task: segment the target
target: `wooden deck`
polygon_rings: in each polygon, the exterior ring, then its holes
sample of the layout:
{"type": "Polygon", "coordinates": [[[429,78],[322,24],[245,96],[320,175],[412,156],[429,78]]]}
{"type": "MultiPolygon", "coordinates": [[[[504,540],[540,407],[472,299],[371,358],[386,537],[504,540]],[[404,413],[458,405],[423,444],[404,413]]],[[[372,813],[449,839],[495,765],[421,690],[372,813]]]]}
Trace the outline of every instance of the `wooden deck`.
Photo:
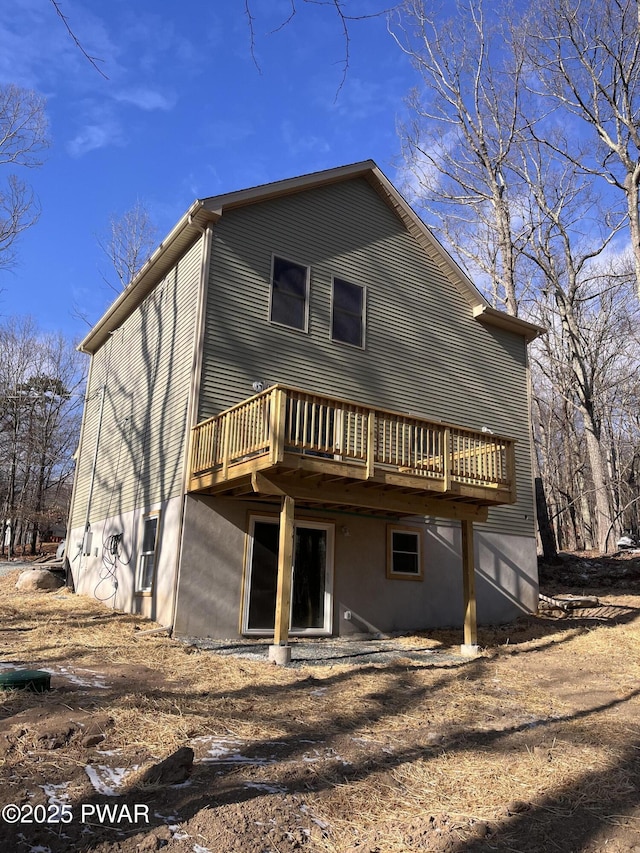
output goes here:
{"type": "Polygon", "coordinates": [[[188,491],[237,497],[267,499],[291,494],[298,502],[367,509],[402,514],[418,514],[484,521],[489,506],[516,502],[513,439],[328,397],[278,384],[197,425],[192,432],[188,491]]]}

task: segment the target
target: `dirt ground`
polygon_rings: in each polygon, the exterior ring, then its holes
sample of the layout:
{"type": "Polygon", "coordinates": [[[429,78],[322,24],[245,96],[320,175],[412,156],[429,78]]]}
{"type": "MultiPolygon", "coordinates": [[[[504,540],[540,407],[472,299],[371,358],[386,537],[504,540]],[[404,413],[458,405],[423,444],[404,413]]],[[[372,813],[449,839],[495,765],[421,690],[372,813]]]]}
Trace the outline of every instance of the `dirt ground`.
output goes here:
{"type": "Polygon", "coordinates": [[[67,592],[19,593],[15,573],[0,577],[0,672],[22,667],[50,672],[50,692],[0,691],[0,851],[136,853],[166,849],[167,853],[364,853],[524,851],[638,851],[640,846],[640,554],[606,559],[567,554],[554,566],[541,566],[542,591],[548,595],[570,592],[599,599],[573,612],[554,610],[501,627],[480,629],[481,656],[470,660],[455,655],[460,633],[443,631],[398,639],[397,651],[385,662],[277,668],[261,661],[203,651],[160,634],[142,633],[153,625],[67,592]]]}

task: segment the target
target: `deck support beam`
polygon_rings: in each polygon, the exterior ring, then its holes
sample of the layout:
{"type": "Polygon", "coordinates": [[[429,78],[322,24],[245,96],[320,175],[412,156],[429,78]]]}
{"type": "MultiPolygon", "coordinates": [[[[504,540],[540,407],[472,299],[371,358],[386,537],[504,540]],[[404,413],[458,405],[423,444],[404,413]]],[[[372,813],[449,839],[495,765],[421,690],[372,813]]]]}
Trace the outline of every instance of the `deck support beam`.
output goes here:
{"type": "Polygon", "coordinates": [[[461,653],[465,656],[474,656],[478,653],[477,636],[477,618],[475,584],[474,553],[473,522],[469,520],[461,520],[462,544],[463,593],[464,599],[464,642],[461,648],[461,653]]]}
{"type": "Polygon", "coordinates": [[[346,484],[309,481],[303,478],[282,476],[277,473],[254,472],[251,476],[251,488],[254,493],[262,495],[279,496],[290,494],[298,501],[342,505],[366,509],[394,512],[407,516],[414,515],[432,515],[436,517],[459,519],[467,519],[477,522],[487,521],[488,507],[475,504],[450,501],[429,497],[425,494],[407,494],[393,489],[384,491],[384,482],[377,483],[371,488],[363,488],[362,482],[354,482],[346,484]]]}
{"type": "Polygon", "coordinates": [[[269,651],[269,658],[277,663],[288,663],[290,659],[290,648],[288,644],[290,625],[291,592],[293,561],[294,533],[294,517],[295,503],[293,498],[288,495],[283,495],[280,515],[277,586],[274,637],[274,642],[269,651]]]}

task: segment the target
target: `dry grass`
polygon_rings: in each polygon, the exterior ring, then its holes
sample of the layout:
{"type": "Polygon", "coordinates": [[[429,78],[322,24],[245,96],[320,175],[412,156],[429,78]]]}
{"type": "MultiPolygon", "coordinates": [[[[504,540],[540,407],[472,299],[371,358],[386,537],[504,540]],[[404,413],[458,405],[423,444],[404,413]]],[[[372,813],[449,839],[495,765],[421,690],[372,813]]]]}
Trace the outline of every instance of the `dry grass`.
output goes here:
{"type": "MultiPolygon", "coordinates": [[[[521,809],[535,812],[539,824],[568,820],[586,808],[612,828],[624,812],[627,825],[640,829],[634,778],[638,771],[640,732],[640,626],[634,597],[609,596],[604,602],[621,620],[527,619],[508,627],[481,632],[482,657],[440,665],[434,657],[421,664],[406,659],[387,666],[330,666],[291,670],[195,650],[162,635],[142,635],[135,629],[151,627],[133,615],[113,615],[94,602],[63,592],[33,595],[16,593],[14,576],[0,578],[0,633],[4,641],[4,660],[33,668],[105,674],[110,688],[57,691],[37,696],[19,691],[0,693],[0,718],[7,719],[32,706],[64,703],[109,715],[115,722],[108,745],[129,754],[163,757],[181,745],[206,736],[233,738],[256,749],[268,743],[283,757],[277,764],[255,769],[253,778],[299,790],[330,829],[314,841],[319,849],[342,853],[358,841],[373,847],[383,839],[385,853],[408,850],[417,826],[437,825],[437,816],[447,815],[449,843],[468,837],[484,821],[498,836],[521,809]],[[319,760],[306,760],[313,740],[319,760]]],[[[19,763],[22,775],[56,767],[63,775],[82,755],[35,755],[25,743],[6,763],[0,778],[6,782],[19,763]]],[[[455,632],[434,632],[428,639],[434,648],[447,648],[460,640],[455,632]]],[[[425,637],[405,641],[425,647],[425,637]]]]}

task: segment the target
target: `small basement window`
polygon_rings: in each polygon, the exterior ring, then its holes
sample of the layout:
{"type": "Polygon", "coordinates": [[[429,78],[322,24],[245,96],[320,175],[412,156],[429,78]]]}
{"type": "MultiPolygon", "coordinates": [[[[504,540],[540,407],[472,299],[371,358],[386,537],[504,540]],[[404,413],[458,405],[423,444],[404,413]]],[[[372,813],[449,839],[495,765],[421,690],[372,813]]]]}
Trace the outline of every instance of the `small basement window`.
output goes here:
{"type": "Polygon", "coordinates": [[[155,513],[145,517],[143,521],[142,544],[138,559],[136,582],[136,592],[151,592],[155,576],[158,534],[160,514],[155,513]]]}
{"type": "Polygon", "coordinates": [[[353,345],[360,348],[364,348],[365,312],[365,288],[359,285],[353,284],[335,277],[333,281],[332,304],[332,317],[331,334],[332,340],[353,345]]]}
{"type": "Polygon", "coordinates": [[[307,331],[308,320],[309,268],[305,266],[274,256],[272,264],[272,276],[270,310],[270,322],[301,330],[307,331]]]}
{"type": "Polygon", "coordinates": [[[389,525],[387,529],[387,577],[392,578],[412,580],[423,580],[422,557],[422,531],[415,528],[389,525]]]}

